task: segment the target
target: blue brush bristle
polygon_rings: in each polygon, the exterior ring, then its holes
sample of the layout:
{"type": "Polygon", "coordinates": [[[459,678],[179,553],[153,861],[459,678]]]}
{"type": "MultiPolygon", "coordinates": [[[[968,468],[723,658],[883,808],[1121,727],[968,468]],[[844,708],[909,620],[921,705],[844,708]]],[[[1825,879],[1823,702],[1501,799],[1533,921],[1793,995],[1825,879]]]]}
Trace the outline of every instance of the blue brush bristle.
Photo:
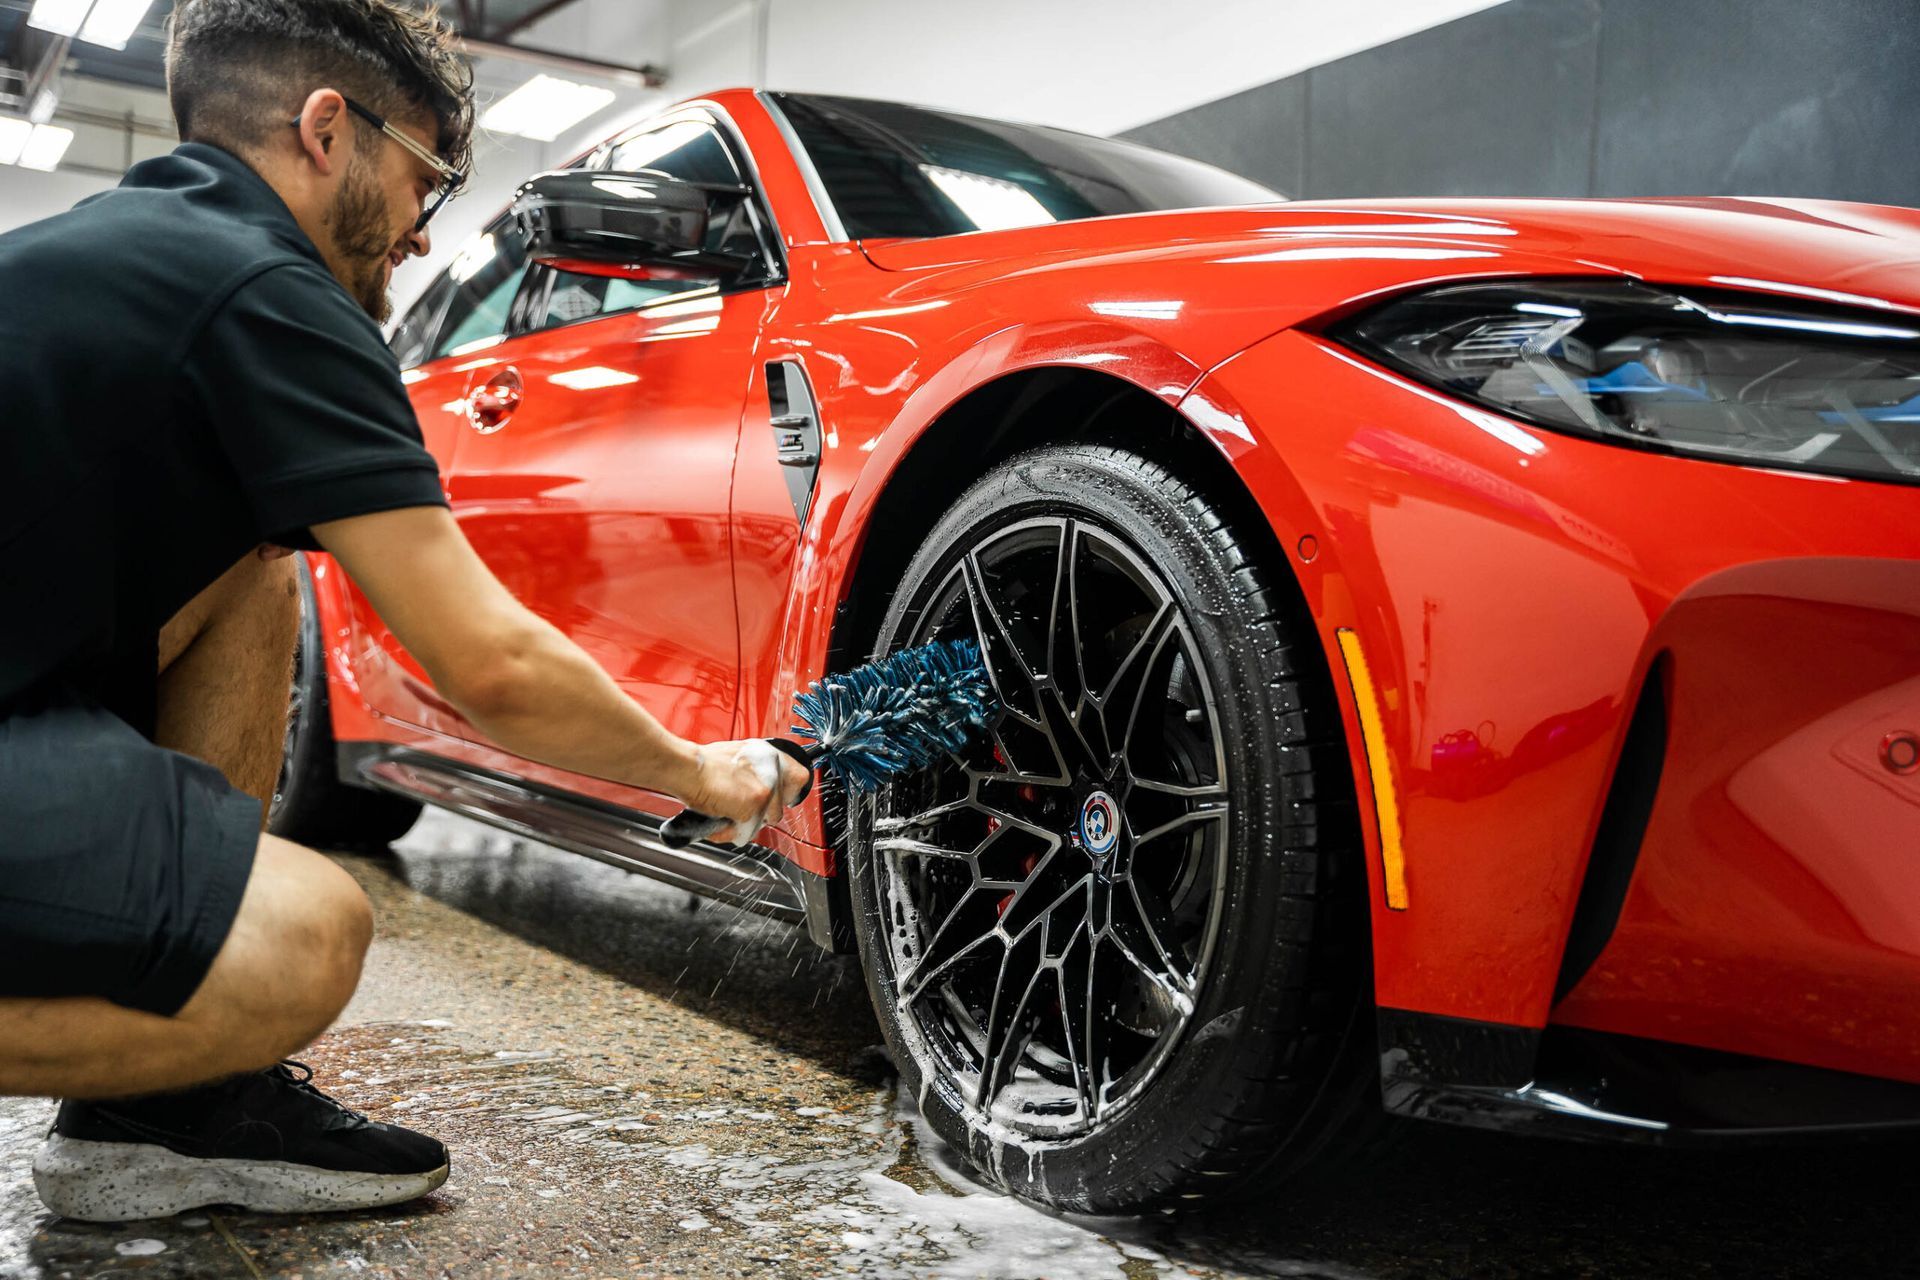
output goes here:
{"type": "Polygon", "coordinates": [[[823,749],[822,761],[853,792],[871,791],[898,773],[926,766],[965,745],[975,729],[984,725],[997,710],[986,668],[974,640],[938,642],[900,651],[847,673],[823,678],[795,697],[796,735],[813,739],[823,749]]]}

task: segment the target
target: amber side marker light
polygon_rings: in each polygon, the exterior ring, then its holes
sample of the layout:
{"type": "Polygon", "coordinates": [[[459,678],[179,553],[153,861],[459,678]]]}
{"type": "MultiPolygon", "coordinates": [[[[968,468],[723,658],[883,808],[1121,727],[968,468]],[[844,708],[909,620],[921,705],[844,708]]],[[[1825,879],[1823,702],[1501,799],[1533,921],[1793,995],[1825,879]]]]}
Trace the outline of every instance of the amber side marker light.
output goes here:
{"type": "Polygon", "coordinates": [[[1406,910],[1409,906],[1398,801],[1386,744],[1384,724],[1370,671],[1356,632],[1342,627],[1336,633],[1355,699],[1371,781],[1382,854],[1387,907],[1394,910],[1406,910]]]}

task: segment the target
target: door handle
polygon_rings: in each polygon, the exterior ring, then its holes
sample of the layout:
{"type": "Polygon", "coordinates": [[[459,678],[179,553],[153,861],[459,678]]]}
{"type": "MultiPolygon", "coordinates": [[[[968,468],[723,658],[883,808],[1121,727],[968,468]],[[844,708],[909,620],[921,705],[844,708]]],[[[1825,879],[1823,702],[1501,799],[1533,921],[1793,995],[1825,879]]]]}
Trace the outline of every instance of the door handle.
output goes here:
{"type": "Polygon", "coordinates": [[[479,434],[491,434],[504,427],[520,404],[524,393],[523,380],[515,367],[506,365],[468,395],[466,413],[470,426],[479,434]]]}

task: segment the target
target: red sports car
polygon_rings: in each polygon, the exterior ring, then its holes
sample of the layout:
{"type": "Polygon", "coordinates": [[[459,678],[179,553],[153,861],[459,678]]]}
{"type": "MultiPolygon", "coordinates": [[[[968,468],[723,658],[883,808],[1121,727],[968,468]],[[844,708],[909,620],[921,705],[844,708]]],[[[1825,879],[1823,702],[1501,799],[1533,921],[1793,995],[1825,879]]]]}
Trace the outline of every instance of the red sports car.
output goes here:
{"type": "Polygon", "coordinates": [[[1920,212],[1806,200],[1292,202],[1222,171],[1120,142],[876,102],[738,90],[683,105],[530,182],[408,313],[392,341],[456,516],[498,576],[677,732],[700,740],[786,732],[792,695],[818,676],[933,638],[977,639],[1003,709],[975,748],[869,796],[814,799],[750,850],[664,847],[665,798],[513,759],[460,720],[333,562],[317,556],[278,831],[317,842],[392,836],[427,802],[802,923],[821,946],[859,951],[901,1079],[939,1132],[1015,1193],[1076,1210],[1134,1210],[1238,1192],[1367,1144],[1384,1114],[1657,1141],[1902,1127],[1920,1119],[1920,212]]]}

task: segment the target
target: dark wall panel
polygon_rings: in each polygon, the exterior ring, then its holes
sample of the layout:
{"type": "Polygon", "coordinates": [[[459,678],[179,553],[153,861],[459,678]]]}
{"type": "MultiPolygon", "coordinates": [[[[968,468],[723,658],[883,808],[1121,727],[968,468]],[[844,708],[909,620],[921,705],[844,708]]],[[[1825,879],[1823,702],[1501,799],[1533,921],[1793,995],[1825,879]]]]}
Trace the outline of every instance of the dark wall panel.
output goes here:
{"type": "Polygon", "coordinates": [[[1135,129],[1126,137],[1222,165],[1299,196],[1772,194],[1833,197],[1920,206],[1920,0],[1510,0],[1491,9],[1135,129]]]}
{"type": "Polygon", "coordinates": [[[1196,158],[1289,193],[1301,190],[1305,184],[1307,98],[1308,77],[1299,75],[1215,101],[1130,131],[1127,137],[1157,148],[1196,158]]]}
{"type": "Polygon", "coordinates": [[[1899,0],[1606,0],[1594,189],[1603,194],[1756,194],[1827,197],[1920,206],[1920,2],[1899,0]]]}
{"type": "Polygon", "coordinates": [[[1311,189],[1337,195],[1584,194],[1588,185],[1595,61],[1599,50],[1599,0],[1512,0],[1506,4],[1306,72],[1314,110],[1307,143],[1311,189]]]}

